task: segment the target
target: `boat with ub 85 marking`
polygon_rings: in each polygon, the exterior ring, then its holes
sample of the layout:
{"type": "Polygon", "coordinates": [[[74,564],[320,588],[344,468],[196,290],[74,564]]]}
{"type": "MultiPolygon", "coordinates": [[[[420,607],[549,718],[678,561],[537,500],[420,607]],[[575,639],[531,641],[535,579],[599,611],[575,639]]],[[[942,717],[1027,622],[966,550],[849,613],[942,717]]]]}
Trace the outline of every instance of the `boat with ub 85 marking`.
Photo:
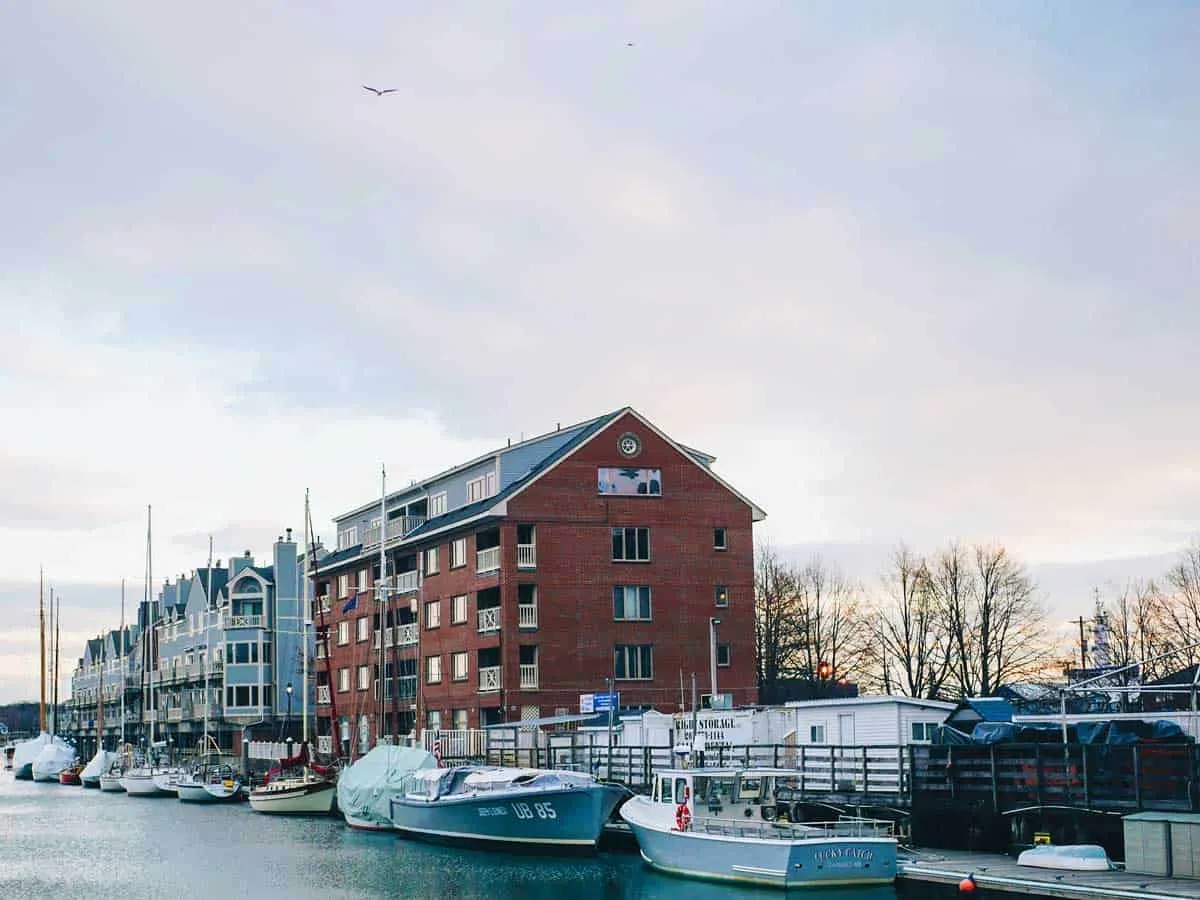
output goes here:
{"type": "Polygon", "coordinates": [[[630,794],[625,788],[601,782],[589,775],[567,771],[501,767],[463,766],[412,772],[410,788],[390,799],[390,817],[394,828],[405,836],[438,842],[558,850],[593,851],[613,811],[630,794]]]}

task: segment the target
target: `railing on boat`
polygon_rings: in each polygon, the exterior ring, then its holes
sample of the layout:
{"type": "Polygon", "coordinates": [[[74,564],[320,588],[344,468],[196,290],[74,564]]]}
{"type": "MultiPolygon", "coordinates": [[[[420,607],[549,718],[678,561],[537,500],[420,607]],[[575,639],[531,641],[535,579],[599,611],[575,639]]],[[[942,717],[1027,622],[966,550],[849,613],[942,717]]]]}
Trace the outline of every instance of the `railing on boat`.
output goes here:
{"type": "Polygon", "coordinates": [[[832,838],[891,838],[895,836],[894,823],[890,821],[858,818],[847,818],[831,821],[792,823],[779,821],[745,820],[706,816],[698,816],[693,819],[691,830],[708,834],[766,839],[799,841],[804,840],[822,840],[832,838]]]}

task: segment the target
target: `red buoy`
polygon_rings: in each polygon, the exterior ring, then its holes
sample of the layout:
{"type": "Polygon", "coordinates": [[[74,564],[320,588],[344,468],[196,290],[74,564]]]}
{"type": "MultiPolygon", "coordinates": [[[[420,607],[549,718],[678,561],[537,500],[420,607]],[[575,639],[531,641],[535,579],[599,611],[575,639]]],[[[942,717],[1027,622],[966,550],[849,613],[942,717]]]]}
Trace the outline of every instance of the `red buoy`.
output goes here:
{"type": "Polygon", "coordinates": [[[969,875],[961,881],[958,886],[960,893],[969,893],[974,891],[976,884],[972,875],[969,875]]]}

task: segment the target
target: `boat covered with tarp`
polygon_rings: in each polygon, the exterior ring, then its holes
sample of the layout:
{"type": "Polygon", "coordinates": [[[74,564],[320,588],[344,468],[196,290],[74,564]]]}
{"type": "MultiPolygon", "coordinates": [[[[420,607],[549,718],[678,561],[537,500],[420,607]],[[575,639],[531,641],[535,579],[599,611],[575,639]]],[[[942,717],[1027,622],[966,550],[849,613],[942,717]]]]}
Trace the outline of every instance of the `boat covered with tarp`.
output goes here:
{"type": "Polygon", "coordinates": [[[74,764],[76,760],[76,752],[74,748],[58,736],[47,736],[51,739],[44,743],[32,763],[32,772],[33,780],[47,782],[58,782],[62,772],[74,764]]]}
{"type": "Polygon", "coordinates": [[[114,764],[121,759],[120,754],[100,748],[83,769],[80,775],[83,786],[99,788],[101,777],[108,773],[114,764]]]}
{"type": "Polygon", "coordinates": [[[337,791],[337,805],[351,827],[372,830],[392,830],[389,809],[390,798],[393,794],[406,792],[410,787],[412,775],[415,771],[438,768],[438,762],[435,756],[421,748],[380,745],[371,750],[339,775],[337,791]]]}

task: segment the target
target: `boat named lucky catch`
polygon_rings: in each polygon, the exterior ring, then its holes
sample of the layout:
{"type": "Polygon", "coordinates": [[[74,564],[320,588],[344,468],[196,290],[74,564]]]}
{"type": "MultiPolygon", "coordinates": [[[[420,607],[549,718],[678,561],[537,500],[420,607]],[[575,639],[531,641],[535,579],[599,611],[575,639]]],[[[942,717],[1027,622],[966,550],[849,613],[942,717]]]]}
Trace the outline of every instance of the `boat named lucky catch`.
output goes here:
{"type": "Polygon", "coordinates": [[[655,868],[678,875],[709,880],[752,883],[782,888],[889,883],[895,879],[897,843],[890,822],[851,818],[830,822],[801,822],[797,771],[782,769],[678,769],[657,772],[652,795],[634,797],[621,808],[621,816],[633,829],[644,860],[655,868]]]}
{"type": "Polygon", "coordinates": [[[594,849],[613,810],[630,794],[626,788],[598,781],[590,775],[567,771],[465,765],[446,769],[425,769],[412,772],[411,788],[390,798],[390,817],[394,828],[406,836],[442,842],[496,845],[542,846],[548,849],[594,849]]]}

